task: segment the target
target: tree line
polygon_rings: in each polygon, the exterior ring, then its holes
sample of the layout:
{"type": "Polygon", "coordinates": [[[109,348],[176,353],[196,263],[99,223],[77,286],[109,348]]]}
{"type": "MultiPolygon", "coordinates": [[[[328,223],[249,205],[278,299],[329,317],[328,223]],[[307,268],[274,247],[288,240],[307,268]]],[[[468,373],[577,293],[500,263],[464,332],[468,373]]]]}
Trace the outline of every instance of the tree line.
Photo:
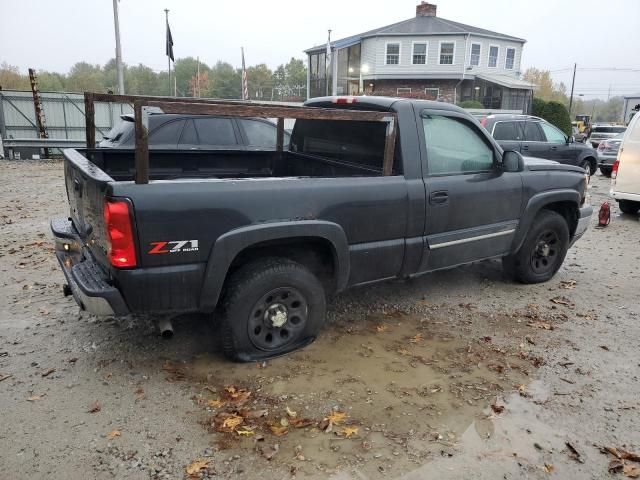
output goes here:
{"type": "MultiPolygon", "coordinates": [[[[172,71],[171,93],[169,89],[168,71],[156,71],[142,64],[135,66],[124,65],[124,78],[126,94],[153,95],[173,95],[174,79],[177,95],[185,97],[203,97],[236,99],[241,98],[241,70],[226,62],[219,61],[212,66],[199,62],[194,57],[177,58],[172,71]]],[[[280,65],[273,71],[264,63],[247,67],[247,80],[250,99],[300,101],[306,99],[306,65],[304,61],[292,57],[288,63],[280,65]]],[[[115,59],[111,59],[104,65],[76,62],[67,73],[62,73],[36,70],[40,92],[52,91],[83,92],[88,91],[117,93],[117,73],[115,59]]],[[[20,72],[19,68],[3,62],[0,66],[0,88],[7,90],[31,90],[28,75],[20,72]]]]}

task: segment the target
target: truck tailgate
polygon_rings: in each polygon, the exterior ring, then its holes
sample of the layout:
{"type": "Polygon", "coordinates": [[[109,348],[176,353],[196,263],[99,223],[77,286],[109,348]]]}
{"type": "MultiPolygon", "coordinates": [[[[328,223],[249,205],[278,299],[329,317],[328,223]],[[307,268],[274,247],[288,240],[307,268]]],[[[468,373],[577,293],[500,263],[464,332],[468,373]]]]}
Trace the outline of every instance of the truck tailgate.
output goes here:
{"type": "Polygon", "coordinates": [[[106,254],[108,245],[104,225],[103,206],[109,183],[114,180],[75,149],[65,149],[63,152],[65,160],[64,168],[65,172],[65,181],[70,210],[71,219],[83,243],[90,251],[98,263],[106,267],[109,263],[106,254]]]}

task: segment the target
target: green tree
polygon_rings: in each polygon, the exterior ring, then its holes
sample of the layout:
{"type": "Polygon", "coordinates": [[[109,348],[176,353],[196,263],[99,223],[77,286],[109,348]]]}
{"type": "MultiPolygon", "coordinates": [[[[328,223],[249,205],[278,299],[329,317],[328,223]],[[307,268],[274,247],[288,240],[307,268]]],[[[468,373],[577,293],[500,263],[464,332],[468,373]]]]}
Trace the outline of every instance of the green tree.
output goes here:
{"type": "Polygon", "coordinates": [[[536,116],[541,117],[544,115],[544,111],[546,107],[547,103],[542,99],[538,97],[534,97],[532,103],[532,115],[536,116]]]}
{"type": "Polygon", "coordinates": [[[138,95],[166,95],[168,88],[167,83],[161,84],[157,74],[150,68],[142,64],[137,65],[139,66],[129,67],[125,70],[125,90],[127,94],[138,95]]]}
{"type": "Polygon", "coordinates": [[[10,65],[4,61],[0,66],[0,87],[6,90],[10,89],[19,90],[30,90],[30,84],[28,76],[21,74],[18,67],[10,65]]]}
{"type": "MultiPolygon", "coordinates": [[[[176,86],[178,96],[192,96],[190,88],[190,83],[193,77],[197,74],[198,68],[198,62],[196,58],[190,56],[188,57],[177,59],[174,65],[174,70],[171,75],[175,74],[176,86]]],[[[209,72],[210,68],[205,63],[201,62],[200,65],[200,73],[209,72]]]]}
{"type": "Polygon", "coordinates": [[[460,108],[471,109],[482,109],[484,108],[483,104],[476,100],[467,100],[459,103],[460,108]]]}
{"type": "Polygon", "coordinates": [[[64,74],[54,72],[42,71],[37,71],[36,73],[39,87],[40,91],[45,92],[58,92],[66,90],[66,79],[64,74]]]}
{"type": "Polygon", "coordinates": [[[568,98],[566,92],[567,89],[563,82],[554,82],[549,71],[539,69],[531,67],[526,70],[522,79],[533,84],[537,87],[535,91],[535,96],[547,101],[553,100],[568,104],[568,98]]]}
{"type": "Polygon", "coordinates": [[[542,117],[550,123],[554,125],[564,132],[568,136],[572,135],[571,121],[568,110],[562,103],[555,101],[548,101],[543,111],[542,117]]]}
{"type": "Polygon", "coordinates": [[[104,75],[100,65],[93,65],[86,62],[78,62],[72,66],[67,77],[67,90],[74,92],[87,92],[92,91],[99,92],[103,92],[107,91],[104,80],[104,75]]]}
{"type": "Polygon", "coordinates": [[[210,76],[210,88],[207,96],[215,98],[232,99],[237,99],[241,98],[241,71],[235,68],[230,64],[226,62],[218,61],[215,66],[211,69],[210,76]]]}
{"type": "Polygon", "coordinates": [[[247,68],[247,78],[249,94],[249,98],[256,99],[269,100],[272,98],[272,94],[271,90],[274,86],[273,77],[273,73],[266,64],[263,63],[253,66],[247,68]]]}

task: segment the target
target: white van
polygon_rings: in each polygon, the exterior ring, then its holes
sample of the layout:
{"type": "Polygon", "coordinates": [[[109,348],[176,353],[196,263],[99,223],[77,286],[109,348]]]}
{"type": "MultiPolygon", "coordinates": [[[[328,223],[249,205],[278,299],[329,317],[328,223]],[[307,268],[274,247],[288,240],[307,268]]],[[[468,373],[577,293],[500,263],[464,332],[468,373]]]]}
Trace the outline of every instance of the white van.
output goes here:
{"type": "Polygon", "coordinates": [[[619,150],[617,159],[613,165],[611,178],[612,182],[611,194],[618,203],[621,211],[630,214],[637,214],[640,209],[640,114],[635,114],[626,131],[619,150]]]}

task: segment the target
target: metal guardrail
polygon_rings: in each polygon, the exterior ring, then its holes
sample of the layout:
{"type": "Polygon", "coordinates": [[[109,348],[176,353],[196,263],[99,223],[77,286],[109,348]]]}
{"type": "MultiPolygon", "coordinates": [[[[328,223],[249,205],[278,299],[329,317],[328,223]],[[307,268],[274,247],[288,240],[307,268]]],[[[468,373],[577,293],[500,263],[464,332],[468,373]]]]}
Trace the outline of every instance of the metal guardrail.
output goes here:
{"type": "Polygon", "coordinates": [[[75,139],[58,139],[26,138],[8,138],[1,141],[5,148],[18,148],[22,147],[37,148],[85,148],[87,141],[75,139]]]}

